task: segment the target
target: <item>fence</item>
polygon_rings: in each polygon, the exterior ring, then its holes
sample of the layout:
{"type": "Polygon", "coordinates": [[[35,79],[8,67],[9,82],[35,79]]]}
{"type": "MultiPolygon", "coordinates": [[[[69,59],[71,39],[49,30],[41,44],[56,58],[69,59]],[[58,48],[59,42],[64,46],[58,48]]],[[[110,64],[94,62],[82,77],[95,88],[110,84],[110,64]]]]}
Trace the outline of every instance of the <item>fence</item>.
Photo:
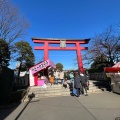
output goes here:
{"type": "Polygon", "coordinates": [[[107,78],[106,73],[102,72],[104,73],[91,73],[89,74],[90,80],[105,81],[107,80],[107,78]]]}
{"type": "Polygon", "coordinates": [[[29,85],[29,75],[28,74],[24,74],[26,75],[22,77],[14,77],[14,83],[16,87],[20,87],[20,86],[24,87],[28,87],[29,85]]]}

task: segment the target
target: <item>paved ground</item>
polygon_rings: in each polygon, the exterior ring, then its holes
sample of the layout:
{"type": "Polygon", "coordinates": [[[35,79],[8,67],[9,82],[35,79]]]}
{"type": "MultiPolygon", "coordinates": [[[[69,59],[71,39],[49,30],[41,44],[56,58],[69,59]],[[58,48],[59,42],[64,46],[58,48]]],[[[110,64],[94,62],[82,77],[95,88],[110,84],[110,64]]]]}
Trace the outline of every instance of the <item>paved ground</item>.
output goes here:
{"type": "Polygon", "coordinates": [[[115,120],[116,117],[120,117],[120,95],[112,93],[106,92],[102,92],[104,93],[91,94],[88,96],[82,96],[79,98],[74,97],[70,96],[66,97],[46,98],[43,98],[38,101],[31,101],[25,109],[21,112],[25,105],[25,103],[23,103],[15,110],[8,116],[4,119],[7,120],[13,120],[16,118],[16,120],[115,120]],[[21,114],[18,113],[22,112],[21,113],[21,114]],[[15,117],[17,117],[18,114],[18,118],[15,117]]]}

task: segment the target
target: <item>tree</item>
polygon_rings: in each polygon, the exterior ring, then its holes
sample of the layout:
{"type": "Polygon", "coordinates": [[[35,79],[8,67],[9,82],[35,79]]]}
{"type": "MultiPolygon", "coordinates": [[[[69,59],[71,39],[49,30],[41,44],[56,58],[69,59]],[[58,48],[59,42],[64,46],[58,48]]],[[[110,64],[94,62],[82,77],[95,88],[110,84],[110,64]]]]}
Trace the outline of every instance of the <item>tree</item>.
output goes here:
{"type": "Polygon", "coordinates": [[[56,69],[61,70],[62,72],[63,68],[63,65],[61,63],[57,63],[56,65],[56,69]]]}
{"type": "Polygon", "coordinates": [[[103,58],[106,62],[107,66],[113,66],[115,61],[119,58],[117,58],[118,56],[118,51],[117,49],[119,45],[120,47],[120,38],[119,40],[120,32],[118,26],[114,25],[112,25],[108,27],[103,33],[96,35],[95,36],[91,41],[92,44],[89,46],[89,50],[87,52],[86,56],[85,56],[88,61],[89,59],[89,63],[91,63],[97,59],[95,58],[100,58],[102,54],[103,55],[105,56],[105,59],[103,58]]]}
{"type": "MultiPolygon", "coordinates": [[[[0,39],[4,40],[4,44],[5,42],[7,47],[4,47],[4,49],[5,49],[10,52],[6,52],[3,54],[2,55],[1,63],[4,63],[4,65],[8,66],[8,64],[11,59],[14,52],[14,49],[13,44],[16,39],[17,41],[19,37],[20,38],[24,35],[25,35],[26,30],[29,26],[29,22],[21,15],[18,8],[13,4],[11,0],[0,0],[0,39]],[[4,60],[3,58],[4,56],[4,60]],[[6,62],[5,60],[6,58],[6,62]],[[6,53],[8,54],[5,54],[6,53]]],[[[3,47],[1,48],[3,51],[3,47]]]]}
{"type": "Polygon", "coordinates": [[[18,41],[20,42],[16,42],[15,45],[16,58],[17,59],[15,60],[20,62],[19,72],[17,73],[19,73],[22,67],[26,66],[27,68],[27,69],[34,65],[35,58],[31,47],[29,43],[25,41],[18,41]]]}
{"type": "Polygon", "coordinates": [[[100,72],[104,71],[104,67],[105,67],[109,66],[106,64],[108,64],[106,56],[102,55],[98,57],[96,57],[96,59],[94,61],[91,65],[91,67],[92,71],[96,72],[100,72]]]}
{"type": "Polygon", "coordinates": [[[10,53],[8,45],[5,40],[1,39],[0,40],[0,66],[8,66],[9,64],[10,57],[10,53]]]}
{"type": "Polygon", "coordinates": [[[0,38],[4,40],[6,40],[6,41],[8,44],[9,45],[15,40],[22,37],[25,33],[26,30],[29,26],[29,24],[27,20],[23,17],[22,16],[19,11],[17,7],[10,1],[12,0],[0,0],[0,38]]]}

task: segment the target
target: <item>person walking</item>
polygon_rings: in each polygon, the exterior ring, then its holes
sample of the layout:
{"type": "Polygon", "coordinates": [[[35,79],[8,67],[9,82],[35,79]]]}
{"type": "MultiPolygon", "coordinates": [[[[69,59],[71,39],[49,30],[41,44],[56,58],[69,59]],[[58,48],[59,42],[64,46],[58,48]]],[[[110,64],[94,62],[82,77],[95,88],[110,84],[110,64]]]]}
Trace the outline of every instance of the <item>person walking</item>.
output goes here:
{"type": "Polygon", "coordinates": [[[89,89],[90,82],[89,78],[89,74],[86,70],[85,74],[84,74],[87,79],[87,84],[86,82],[87,88],[88,91],[89,89]]]}
{"type": "Polygon", "coordinates": [[[80,97],[80,83],[81,79],[78,73],[79,72],[74,72],[74,87],[76,90],[76,95],[77,93],[76,97],[80,97]]]}
{"type": "Polygon", "coordinates": [[[83,95],[85,91],[86,92],[85,96],[88,96],[87,89],[88,83],[87,78],[84,74],[80,72],[81,84],[83,89],[82,93],[83,91],[83,95]]]}

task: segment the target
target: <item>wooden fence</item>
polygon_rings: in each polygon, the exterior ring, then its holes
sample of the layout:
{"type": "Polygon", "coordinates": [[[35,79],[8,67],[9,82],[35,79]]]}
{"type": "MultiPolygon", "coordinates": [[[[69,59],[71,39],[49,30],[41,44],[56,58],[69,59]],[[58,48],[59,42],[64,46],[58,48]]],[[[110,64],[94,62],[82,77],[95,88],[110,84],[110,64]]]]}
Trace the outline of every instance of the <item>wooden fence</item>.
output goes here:
{"type": "MultiPolygon", "coordinates": [[[[28,87],[29,85],[29,75],[27,74],[23,77],[18,77],[20,78],[16,77],[14,78],[14,82],[17,87],[22,86],[28,87]]],[[[102,81],[106,81],[107,79],[106,73],[102,72],[104,73],[89,73],[89,77],[91,77],[88,79],[93,80],[102,81]]]]}
{"type": "Polygon", "coordinates": [[[23,86],[24,87],[28,87],[29,85],[29,75],[27,73],[25,76],[21,77],[14,77],[14,85],[17,87],[23,86]]]}

